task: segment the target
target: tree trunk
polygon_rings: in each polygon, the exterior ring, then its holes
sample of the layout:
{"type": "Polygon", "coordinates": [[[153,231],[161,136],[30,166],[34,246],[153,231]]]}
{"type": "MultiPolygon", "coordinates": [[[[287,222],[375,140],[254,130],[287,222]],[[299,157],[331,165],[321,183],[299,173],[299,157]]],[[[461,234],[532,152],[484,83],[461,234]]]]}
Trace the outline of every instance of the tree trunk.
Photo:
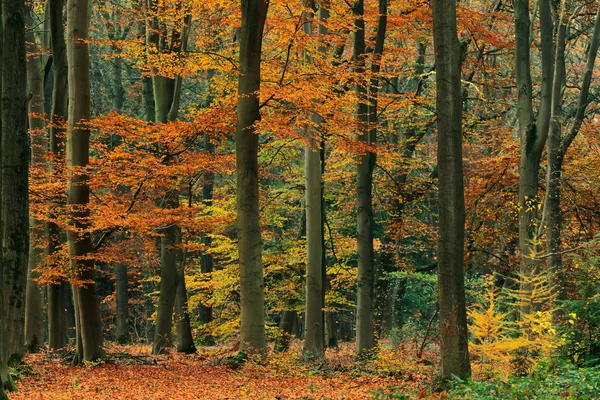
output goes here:
{"type": "MultiPolygon", "coordinates": [[[[163,236],[161,240],[161,271],[160,290],[156,322],[156,327],[153,348],[153,354],[161,354],[165,352],[167,348],[171,346],[172,341],[171,334],[176,291],[177,267],[177,244],[181,242],[178,238],[181,234],[179,229],[175,224],[163,229],[163,236]]],[[[170,197],[174,196],[171,193],[170,197]]]]}
{"type": "MultiPolygon", "coordinates": [[[[65,160],[65,131],[62,125],[66,120],[67,115],[68,81],[68,70],[63,20],[63,0],[47,0],[46,6],[49,10],[50,18],[50,37],[54,70],[53,79],[53,89],[49,131],[51,156],[49,168],[54,180],[59,181],[63,179],[62,170],[65,160]]],[[[65,283],[48,284],[48,340],[50,349],[62,348],[66,343],[66,317],[65,312],[64,293],[68,290],[65,283]]],[[[48,240],[46,251],[46,257],[51,263],[61,245],[61,231],[57,224],[52,221],[56,216],[65,211],[60,204],[62,199],[54,199],[53,209],[57,211],[55,215],[50,215],[51,219],[47,224],[48,240]]],[[[59,268],[50,263],[49,268],[59,268]]]]}
{"type": "Polygon", "coordinates": [[[518,114],[520,145],[519,202],[519,237],[520,259],[521,289],[523,296],[520,306],[520,311],[522,316],[530,313],[533,305],[531,297],[532,289],[531,278],[538,272],[539,264],[537,257],[537,224],[538,220],[537,207],[538,174],[542,152],[548,134],[550,113],[550,106],[553,69],[552,28],[549,0],[540,0],[540,28],[542,35],[542,93],[537,124],[534,115],[532,101],[532,90],[530,56],[530,27],[529,0],[515,0],[516,82],[518,90],[518,114]]]}
{"type": "MultiPolygon", "coordinates": [[[[96,290],[94,264],[93,260],[87,258],[92,250],[92,245],[89,230],[89,187],[87,174],[83,171],[71,171],[69,176],[67,205],[69,217],[74,228],[67,231],[67,236],[71,266],[79,282],[73,286],[76,318],[79,322],[76,326],[78,344],[76,362],[97,360],[104,357],[101,319],[96,290]]],[[[89,7],[88,0],[67,0],[67,39],[68,87],[69,96],[68,109],[67,159],[68,167],[87,167],[89,163],[89,152],[90,130],[82,123],[90,118],[90,89],[89,70],[90,66],[88,49],[89,7]]]]}
{"type": "Polygon", "coordinates": [[[241,319],[240,334],[241,338],[240,351],[266,353],[264,321],[264,299],[261,238],[258,200],[258,136],[255,129],[255,123],[260,121],[260,108],[259,97],[262,38],[268,7],[267,0],[241,0],[242,24],[240,32],[240,73],[238,83],[238,97],[236,147],[238,246],[240,269],[240,297],[241,319]]]}
{"type": "Polygon", "coordinates": [[[27,116],[25,26],[24,18],[25,10],[24,0],[2,0],[3,49],[10,52],[2,57],[2,118],[2,197],[1,201],[2,229],[2,255],[5,305],[4,312],[6,330],[5,334],[7,355],[24,353],[24,322],[29,240],[28,189],[29,149],[29,139],[27,129],[27,116]]]}
{"type": "Polygon", "coordinates": [[[52,284],[48,285],[48,342],[50,350],[62,348],[66,343],[66,324],[65,301],[65,290],[67,290],[67,286],[64,282],[60,284],[52,284]]]}
{"type": "Polygon", "coordinates": [[[113,47],[114,57],[112,61],[113,63],[113,78],[112,82],[113,90],[113,97],[112,101],[114,110],[120,113],[123,111],[125,100],[125,92],[123,87],[122,78],[122,66],[123,62],[120,56],[120,51],[115,47],[113,47]]]}
{"type": "Polygon", "coordinates": [[[552,275],[554,284],[559,290],[559,298],[565,298],[565,279],[562,269],[561,242],[561,225],[562,215],[560,203],[562,166],[568,148],[579,132],[585,116],[585,112],[589,103],[589,93],[595,61],[600,44],[600,5],[597,12],[585,68],[581,80],[581,88],[575,116],[571,128],[565,136],[561,138],[562,91],[565,74],[565,46],[567,23],[565,15],[567,2],[563,2],[563,8],[557,35],[557,42],[552,103],[552,118],[547,147],[548,163],[546,204],[545,208],[547,228],[547,245],[550,255],[548,259],[548,266],[552,275]]]}
{"type": "MultiPolygon", "coordinates": [[[[8,353],[6,336],[5,334],[7,325],[5,316],[3,311],[5,308],[4,293],[6,284],[5,284],[3,279],[0,279],[0,400],[9,400],[4,390],[13,390],[15,389],[9,374],[8,361],[8,353]]],[[[0,60],[3,60],[0,63],[0,93],[2,93],[2,78],[4,66],[3,43],[3,39],[4,34],[3,29],[3,21],[4,17],[3,12],[4,3],[0,1],[0,60]]],[[[2,135],[2,125],[3,114],[2,109],[3,107],[0,101],[0,138],[2,135]]],[[[2,262],[0,262],[0,276],[4,278],[4,267],[2,262]]],[[[0,248],[2,248],[2,234],[0,234],[0,248]]],[[[0,173],[0,184],[1,186],[2,175],[0,173]]],[[[0,199],[1,197],[1,190],[0,192],[0,199]]]]}
{"type": "Polygon", "coordinates": [[[439,200],[438,269],[438,287],[440,318],[440,342],[441,364],[440,375],[443,380],[451,379],[453,375],[463,378],[470,376],[464,282],[464,237],[465,215],[462,149],[462,111],[460,57],[460,46],[457,35],[456,10],[456,0],[433,0],[433,25],[437,91],[436,92],[436,105],[438,136],[439,200]]]}
{"type": "MultiPolygon", "coordinates": [[[[324,121],[317,113],[311,116],[313,124],[306,129],[308,143],[305,147],[305,151],[306,215],[306,274],[305,297],[306,301],[304,335],[304,352],[306,356],[319,357],[324,357],[324,331],[322,290],[323,286],[323,268],[322,257],[323,253],[322,232],[322,211],[321,192],[322,188],[320,143],[318,130],[324,121]]],[[[303,25],[304,32],[308,35],[312,35],[312,20],[313,16],[312,12],[305,12],[306,20],[303,25]]],[[[309,52],[305,52],[304,58],[307,63],[313,63],[313,57],[309,52]]],[[[306,5],[306,9],[311,9],[315,5],[309,0],[306,5]]]]}
{"type": "MultiPolygon", "coordinates": [[[[214,173],[208,172],[205,176],[205,181],[202,187],[202,199],[205,205],[208,207],[212,206],[213,197],[214,173]]],[[[201,273],[210,273],[213,271],[214,263],[213,258],[210,252],[204,252],[201,257],[201,273]]],[[[203,304],[199,304],[199,320],[202,324],[206,324],[212,321],[213,318],[212,313],[212,307],[208,307],[203,304]]],[[[204,148],[206,153],[210,154],[214,154],[214,146],[210,142],[210,137],[205,134],[204,137],[204,148]]],[[[209,249],[212,245],[212,238],[208,235],[203,233],[201,236],[202,243],[209,249]]]]}
{"type": "Polygon", "coordinates": [[[129,320],[128,303],[128,285],[127,266],[123,264],[117,264],[115,267],[116,304],[116,340],[120,343],[128,343],[130,340],[128,318],[129,320]]]}
{"type": "Polygon", "coordinates": [[[155,110],[152,80],[150,77],[142,77],[142,95],[144,103],[144,113],[146,121],[155,121],[156,117],[155,116],[155,110]]]}
{"type": "Polygon", "coordinates": [[[196,349],[191,332],[191,328],[185,279],[185,266],[183,262],[179,262],[177,267],[175,307],[175,318],[178,343],[176,351],[188,354],[196,353],[196,349]]]}
{"type": "MultiPolygon", "coordinates": [[[[26,34],[27,50],[30,55],[27,64],[27,86],[31,97],[28,108],[29,120],[29,128],[32,135],[32,142],[31,149],[33,166],[44,166],[47,151],[46,124],[44,116],[44,58],[40,52],[36,43],[36,38],[31,27],[33,26],[30,7],[25,14],[26,24],[30,28],[26,34]]],[[[30,218],[30,239],[25,309],[25,345],[27,350],[31,352],[37,351],[39,347],[43,345],[43,296],[42,291],[35,279],[39,277],[39,273],[34,271],[43,258],[43,251],[40,246],[40,242],[47,242],[45,226],[34,218],[30,218]]]]}
{"type": "MultiPolygon", "coordinates": [[[[374,327],[374,269],[373,228],[374,223],[372,203],[373,181],[373,172],[376,160],[376,155],[372,150],[368,150],[363,154],[359,156],[359,164],[357,168],[357,230],[358,276],[356,324],[356,352],[358,356],[371,350],[375,346],[374,327]]],[[[379,84],[380,61],[383,51],[387,21],[387,0],[379,0],[379,16],[376,41],[371,69],[372,77],[368,84],[359,83],[356,88],[358,101],[357,116],[359,128],[359,140],[367,146],[375,146],[377,139],[377,99],[379,84]]],[[[358,0],[353,8],[356,29],[355,34],[354,54],[355,70],[360,77],[366,71],[364,56],[366,52],[365,37],[364,0],[358,0]]]]}

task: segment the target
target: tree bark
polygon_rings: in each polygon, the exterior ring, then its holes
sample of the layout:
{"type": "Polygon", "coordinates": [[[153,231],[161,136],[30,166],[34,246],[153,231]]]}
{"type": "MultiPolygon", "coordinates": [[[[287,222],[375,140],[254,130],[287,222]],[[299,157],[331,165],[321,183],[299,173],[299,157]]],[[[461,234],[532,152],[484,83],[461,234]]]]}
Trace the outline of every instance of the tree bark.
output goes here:
{"type": "Polygon", "coordinates": [[[25,297],[28,263],[29,234],[28,195],[29,141],[27,129],[26,59],[25,40],[25,6],[23,0],[2,0],[3,49],[10,52],[2,56],[2,137],[1,141],[2,159],[2,193],[1,204],[2,226],[2,255],[4,290],[4,312],[6,356],[24,354],[24,329],[25,297]]]}
{"type": "Polygon", "coordinates": [[[568,148],[578,134],[584,119],[586,110],[589,104],[589,93],[595,61],[600,44],[600,5],[597,11],[586,63],[581,80],[581,87],[575,116],[570,129],[563,138],[561,134],[562,93],[565,74],[565,47],[567,24],[565,15],[567,4],[563,0],[562,5],[562,13],[558,29],[552,101],[552,115],[550,131],[547,144],[548,164],[546,204],[545,203],[547,244],[549,254],[548,265],[554,285],[559,289],[558,298],[565,298],[565,279],[562,269],[561,242],[561,227],[562,215],[560,198],[561,192],[561,178],[563,162],[568,148]]]}
{"type": "MultiPolygon", "coordinates": [[[[313,123],[310,127],[306,126],[306,131],[308,143],[305,147],[305,160],[304,164],[306,191],[306,274],[305,299],[304,354],[311,357],[324,357],[324,335],[322,290],[323,286],[322,259],[323,250],[322,235],[322,211],[321,192],[322,186],[319,129],[323,122],[322,118],[314,112],[311,117],[313,123]]],[[[305,20],[302,28],[307,35],[312,35],[312,25],[313,11],[305,12],[305,20]]],[[[313,57],[307,50],[304,55],[305,63],[313,63],[313,57]]],[[[315,5],[310,0],[304,5],[308,9],[312,9],[315,5]]]]}
{"type": "Polygon", "coordinates": [[[196,353],[196,349],[191,331],[190,317],[189,312],[187,294],[185,282],[185,266],[183,262],[179,262],[177,270],[176,282],[175,313],[176,328],[178,343],[176,351],[188,354],[196,353]]]}
{"type": "Polygon", "coordinates": [[[553,71],[552,28],[549,0],[540,0],[540,28],[542,36],[542,91],[537,124],[535,120],[532,102],[532,89],[530,55],[530,31],[529,0],[515,0],[515,36],[516,42],[515,53],[516,82],[518,91],[518,115],[520,146],[519,190],[519,239],[520,257],[521,291],[524,295],[520,305],[520,311],[522,316],[530,313],[533,306],[531,296],[532,290],[531,277],[539,271],[539,262],[537,258],[537,243],[538,203],[537,196],[539,167],[543,149],[547,138],[549,127],[551,92],[553,71]]]}
{"type": "Polygon", "coordinates": [[[462,150],[462,130],[461,61],[460,46],[457,35],[456,8],[456,0],[433,0],[433,24],[436,77],[436,106],[438,137],[439,199],[438,266],[438,289],[440,317],[440,350],[441,358],[440,375],[443,380],[451,379],[453,375],[463,378],[470,376],[464,282],[464,238],[465,216],[462,150]]]}
{"type": "Polygon", "coordinates": [[[182,235],[179,229],[175,224],[163,229],[163,236],[161,239],[161,271],[160,290],[156,322],[155,336],[153,347],[153,354],[163,354],[171,345],[172,341],[171,334],[176,291],[177,267],[177,250],[175,247],[179,241],[178,236],[182,235]]]}
{"type": "MultiPolygon", "coordinates": [[[[93,260],[88,258],[92,248],[91,238],[89,230],[89,188],[88,177],[84,170],[69,171],[67,206],[72,228],[68,230],[67,236],[71,266],[78,281],[73,287],[73,293],[75,304],[76,323],[77,356],[74,362],[94,361],[105,356],[102,346],[103,342],[100,313],[96,290],[94,264],[93,260]]],[[[67,40],[68,86],[69,97],[68,107],[67,162],[68,167],[86,168],[89,163],[89,152],[90,130],[84,125],[90,116],[90,87],[89,70],[90,66],[88,46],[87,42],[90,16],[88,0],[67,0],[67,40]]]]}
{"type": "MultiPolygon", "coordinates": [[[[363,154],[359,156],[359,164],[357,168],[357,214],[358,276],[356,324],[356,354],[359,355],[372,349],[375,345],[374,328],[374,267],[373,228],[374,224],[372,203],[373,181],[373,172],[376,161],[376,153],[369,149],[363,154]]],[[[387,21],[387,0],[379,0],[379,16],[376,39],[371,69],[372,77],[368,84],[358,82],[356,89],[358,100],[357,116],[359,128],[359,140],[367,146],[374,146],[377,141],[377,98],[379,87],[379,80],[380,62],[383,51],[387,21]]],[[[360,80],[366,69],[364,56],[366,55],[364,11],[364,0],[359,0],[355,4],[353,9],[356,29],[355,34],[354,54],[355,70],[360,80]]]]}
{"type": "Polygon", "coordinates": [[[116,340],[120,343],[128,343],[130,340],[128,319],[129,321],[128,298],[128,283],[127,266],[123,264],[116,264],[115,269],[116,304],[116,340]]]}
{"type": "MultiPolygon", "coordinates": [[[[36,42],[36,38],[31,27],[33,26],[31,15],[32,10],[28,7],[25,14],[26,22],[29,29],[26,35],[27,51],[30,55],[27,64],[27,85],[31,98],[28,105],[29,127],[32,137],[31,153],[32,157],[32,165],[43,167],[47,150],[46,127],[44,108],[45,101],[44,94],[44,58],[40,52],[36,42]]],[[[28,351],[35,352],[43,345],[43,296],[41,288],[35,280],[40,274],[34,270],[43,259],[43,251],[40,246],[40,242],[47,243],[46,230],[42,223],[32,217],[30,221],[30,238],[28,268],[26,292],[25,331],[25,346],[28,351]]]]}
{"type": "MultiPolygon", "coordinates": [[[[68,85],[68,70],[63,20],[63,0],[47,0],[46,6],[49,10],[50,22],[50,38],[54,71],[52,101],[49,132],[51,157],[49,167],[55,181],[59,181],[63,179],[62,171],[65,160],[65,130],[62,125],[66,122],[67,113],[68,85]]],[[[48,285],[48,341],[50,349],[62,348],[66,343],[66,322],[64,294],[68,289],[66,283],[57,282],[48,285]]],[[[46,251],[46,258],[51,261],[61,246],[61,229],[53,220],[64,210],[60,203],[60,199],[54,199],[53,209],[56,210],[55,215],[50,215],[50,220],[47,224],[48,240],[46,251]]],[[[50,269],[58,266],[49,265],[50,269]]]]}
{"type": "Polygon", "coordinates": [[[240,268],[240,296],[241,320],[240,333],[241,339],[240,352],[266,353],[264,321],[264,298],[261,237],[259,216],[258,175],[258,136],[254,124],[260,120],[260,108],[259,97],[262,38],[268,7],[267,0],[241,0],[242,24],[240,32],[240,73],[238,83],[238,97],[236,147],[237,197],[238,249],[240,268]]]}
{"type": "MultiPolygon", "coordinates": [[[[208,172],[205,176],[205,181],[202,187],[202,199],[205,205],[208,207],[212,206],[213,198],[214,173],[208,172]]],[[[213,256],[208,252],[204,252],[201,257],[201,273],[212,273],[214,266],[213,256]]],[[[212,307],[205,306],[204,304],[200,304],[198,309],[199,313],[199,319],[202,324],[206,324],[212,321],[213,317],[212,312],[212,307]]],[[[205,134],[204,137],[204,148],[206,153],[210,154],[214,154],[214,146],[210,141],[210,137],[205,134]]],[[[201,236],[202,243],[209,249],[212,245],[212,238],[204,232],[201,236]]]]}

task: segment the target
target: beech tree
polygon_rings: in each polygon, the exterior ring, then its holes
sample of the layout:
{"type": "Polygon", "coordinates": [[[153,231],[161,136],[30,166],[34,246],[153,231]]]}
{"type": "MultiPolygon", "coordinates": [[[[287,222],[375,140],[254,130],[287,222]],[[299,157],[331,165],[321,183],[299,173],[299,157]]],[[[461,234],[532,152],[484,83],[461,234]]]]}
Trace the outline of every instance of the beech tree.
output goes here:
{"type": "MultiPolygon", "coordinates": [[[[304,351],[308,356],[322,357],[324,353],[324,338],[323,299],[322,293],[323,287],[323,270],[322,256],[323,252],[322,233],[323,226],[322,221],[323,212],[322,208],[321,195],[322,186],[319,130],[323,122],[323,118],[314,112],[311,116],[312,125],[306,127],[306,131],[308,143],[304,150],[304,156],[306,191],[306,285],[305,293],[306,299],[304,351]]],[[[311,1],[307,1],[303,27],[304,32],[308,35],[313,35],[313,23],[315,4],[311,1]]],[[[304,58],[306,63],[313,63],[313,55],[305,50],[304,58]]]]}
{"type": "MultiPolygon", "coordinates": [[[[31,97],[28,104],[29,128],[32,137],[31,146],[32,157],[31,162],[33,168],[44,168],[48,144],[46,137],[46,124],[44,108],[44,82],[45,60],[36,42],[37,39],[33,29],[32,10],[28,7],[25,15],[28,28],[26,35],[28,57],[27,64],[27,88],[31,97]]],[[[25,329],[25,345],[28,351],[35,352],[43,343],[43,296],[42,289],[36,280],[40,275],[35,270],[43,259],[43,248],[39,245],[46,243],[46,231],[42,223],[32,216],[30,220],[30,239],[26,294],[25,329]]]]}
{"type": "MultiPolygon", "coordinates": [[[[68,68],[63,19],[64,11],[64,0],[47,0],[46,7],[49,11],[50,39],[50,46],[53,69],[52,101],[49,119],[49,150],[51,154],[49,162],[49,172],[54,182],[62,183],[66,157],[66,132],[63,125],[67,122],[68,78],[68,68]]],[[[48,329],[48,344],[50,349],[62,348],[66,344],[67,328],[67,316],[65,312],[65,295],[70,289],[65,281],[48,283],[48,305],[47,309],[48,329]]],[[[58,268],[57,259],[62,244],[61,235],[62,231],[57,222],[60,214],[65,212],[65,208],[61,203],[63,197],[54,195],[50,214],[47,223],[47,234],[46,258],[50,268],[58,268]]]]}
{"type": "Polygon", "coordinates": [[[258,136],[255,125],[261,119],[260,110],[261,56],[263,32],[269,4],[267,0],[241,0],[242,22],[239,38],[240,48],[240,72],[238,80],[237,123],[236,139],[237,207],[238,250],[240,269],[240,316],[241,320],[240,333],[240,351],[265,353],[266,349],[265,336],[264,285],[263,278],[261,232],[259,215],[258,152],[258,136]]]}
{"type": "Polygon", "coordinates": [[[2,56],[2,108],[1,113],[2,135],[1,141],[2,181],[1,215],[2,219],[2,257],[5,307],[3,312],[7,329],[3,334],[5,338],[5,355],[24,354],[24,326],[25,296],[29,241],[28,188],[29,154],[29,140],[27,132],[27,116],[25,30],[25,9],[24,2],[20,0],[4,0],[2,5],[3,49],[11,52],[2,56]]]}
{"type": "Polygon", "coordinates": [[[69,173],[67,207],[72,225],[67,232],[68,245],[71,265],[76,277],[76,281],[73,286],[73,294],[75,307],[77,346],[73,364],[78,364],[84,361],[94,361],[104,357],[102,329],[95,279],[94,260],[88,257],[92,249],[91,234],[89,230],[89,207],[90,193],[87,173],[85,169],[89,164],[90,130],[86,124],[90,116],[90,69],[88,43],[87,44],[90,17],[88,0],[67,0],[67,30],[68,102],[67,164],[71,169],[69,173]]]}
{"type": "MultiPolygon", "coordinates": [[[[540,103],[536,119],[533,107],[533,93],[530,50],[531,44],[530,9],[528,0],[515,0],[515,56],[516,82],[518,90],[517,105],[520,146],[519,189],[519,236],[521,291],[525,294],[531,293],[532,289],[530,278],[539,271],[538,248],[536,244],[538,240],[538,176],[542,154],[548,134],[550,121],[553,66],[553,28],[550,4],[550,0],[539,1],[540,26],[542,53],[542,75],[540,103]]],[[[529,314],[532,306],[527,300],[521,303],[521,315],[529,314]]]]}
{"type": "Polygon", "coordinates": [[[453,376],[464,377],[471,376],[468,346],[464,278],[464,242],[465,214],[462,147],[462,102],[461,79],[461,50],[457,34],[456,10],[457,6],[456,0],[433,0],[433,26],[436,79],[436,106],[438,141],[437,157],[439,176],[439,211],[438,234],[438,293],[440,329],[441,379],[449,379],[453,376]]]}
{"type": "Polygon", "coordinates": [[[565,60],[567,31],[570,23],[569,12],[574,6],[570,1],[563,0],[561,4],[560,17],[558,24],[556,39],[556,50],[554,62],[554,73],[552,85],[552,99],[551,122],[547,142],[548,170],[546,176],[546,194],[544,208],[544,220],[547,226],[546,231],[547,250],[549,254],[548,261],[548,268],[553,277],[553,282],[559,290],[558,296],[564,299],[566,294],[565,279],[562,262],[561,231],[562,218],[561,203],[561,182],[563,166],[567,151],[578,134],[584,122],[590,101],[590,89],[594,67],[600,45],[600,6],[596,13],[586,60],[579,87],[579,96],[577,100],[574,116],[570,122],[570,127],[563,133],[563,125],[566,118],[563,112],[563,101],[566,71],[565,60]]]}

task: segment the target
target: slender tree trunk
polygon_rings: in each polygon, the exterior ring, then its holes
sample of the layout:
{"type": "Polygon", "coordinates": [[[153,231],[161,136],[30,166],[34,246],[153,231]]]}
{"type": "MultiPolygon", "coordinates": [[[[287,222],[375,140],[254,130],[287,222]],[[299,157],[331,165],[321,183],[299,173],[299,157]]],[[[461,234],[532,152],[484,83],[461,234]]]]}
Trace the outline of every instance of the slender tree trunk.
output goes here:
{"type": "Polygon", "coordinates": [[[240,351],[266,353],[264,321],[264,297],[261,240],[258,200],[258,136],[255,129],[255,123],[261,120],[259,96],[262,38],[268,7],[267,0],[241,0],[242,24],[240,32],[240,73],[238,83],[238,99],[236,145],[238,249],[240,268],[240,291],[241,321],[240,332],[241,338],[240,351]]]}
{"type": "Polygon", "coordinates": [[[120,343],[128,343],[130,340],[128,319],[129,321],[128,298],[128,285],[127,266],[123,264],[116,264],[115,269],[116,305],[116,340],[120,343]]]}
{"type": "MultiPolygon", "coordinates": [[[[324,120],[318,115],[314,113],[311,117],[314,128],[307,128],[308,143],[305,147],[306,218],[306,278],[305,297],[306,301],[304,335],[304,352],[307,356],[322,357],[324,353],[324,333],[322,291],[323,286],[322,259],[323,249],[322,232],[321,171],[321,159],[319,146],[320,142],[318,130],[324,120]]],[[[312,35],[312,24],[313,12],[305,12],[306,20],[302,28],[307,35],[312,35]]],[[[305,52],[304,58],[307,63],[313,63],[313,57],[309,52],[305,52]]],[[[314,3],[309,0],[305,5],[308,10],[314,8],[314,3]]]]}
{"type": "Polygon", "coordinates": [[[600,5],[597,11],[586,64],[581,80],[581,86],[575,117],[570,129],[565,136],[561,137],[562,90],[565,73],[565,46],[567,22],[565,18],[567,3],[562,1],[562,13],[558,29],[552,102],[552,118],[547,147],[548,159],[547,188],[546,203],[545,207],[547,228],[547,244],[548,250],[551,254],[548,260],[548,264],[555,286],[559,288],[559,298],[565,298],[565,279],[562,269],[561,242],[561,227],[562,213],[560,203],[562,166],[568,148],[578,134],[585,117],[585,113],[590,101],[589,94],[593,71],[598,50],[600,46],[600,5]]]}
{"type": "MultiPolygon", "coordinates": [[[[71,266],[78,280],[86,283],[73,286],[76,320],[78,351],[76,362],[97,360],[104,357],[101,319],[96,290],[94,265],[93,260],[87,258],[92,250],[92,245],[89,230],[89,190],[88,177],[85,171],[70,171],[67,204],[69,216],[74,227],[67,232],[67,236],[71,266]]],[[[89,70],[90,66],[88,49],[89,7],[88,0],[67,0],[67,39],[68,83],[69,98],[68,109],[67,159],[68,167],[87,167],[89,163],[89,151],[90,131],[83,123],[90,118],[90,89],[89,70]]]]}
{"type": "MultiPolygon", "coordinates": [[[[293,300],[288,300],[286,306],[288,307],[281,312],[281,318],[279,326],[283,333],[283,335],[277,339],[275,346],[275,350],[281,352],[288,351],[291,337],[297,335],[298,325],[298,315],[294,308],[295,305],[293,300]]],[[[307,223],[306,222],[306,212],[303,210],[300,221],[298,234],[295,240],[299,241],[306,236],[307,223]]]]}
{"type": "Polygon", "coordinates": [[[120,51],[113,46],[113,51],[115,55],[112,61],[113,63],[113,75],[112,79],[113,93],[113,106],[115,111],[122,113],[125,101],[125,92],[123,86],[122,80],[122,76],[123,62],[120,56],[120,51]]]}
{"type": "MultiPolygon", "coordinates": [[[[29,128],[32,135],[31,153],[32,153],[32,165],[44,167],[48,144],[46,138],[46,123],[44,115],[44,58],[40,52],[36,43],[36,38],[31,28],[33,25],[31,15],[32,10],[28,7],[25,14],[26,22],[29,29],[26,34],[27,50],[30,55],[27,64],[27,86],[31,97],[28,108],[29,120],[29,128]]],[[[30,221],[30,237],[28,270],[26,291],[25,332],[25,346],[28,351],[35,352],[43,343],[43,296],[41,288],[35,280],[40,275],[35,270],[43,258],[43,251],[39,244],[46,242],[46,231],[44,225],[32,217],[30,221]]]]}
{"type": "Polygon", "coordinates": [[[440,319],[440,342],[441,364],[440,375],[443,380],[451,379],[453,375],[464,378],[470,376],[470,365],[468,349],[464,279],[464,235],[465,215],[462,148],[462,111],[460,57],[460,46],[457,35],[456,8],[456,0],[433,0],[433,25],[436,74],[436,105],[438,136],[439,200],[438,269],[438,288],[440,319]]]}
{"type": "MultiPolygon", "coordinates": [[[[208,172],[205,176],[205,181],[202,187],[202,197],[204,204],[208,207],[212,206],[213,197],[214,173],[208,172]]],[[[210,252],[204,252],[201,257],[201,273],[212,273],[214,265],[213,258],[210,252]]],[[[198,309],[199,313],[199,321],[204,324],[211,322],[213,318],[212,313],[212,307],[205,306],[204,304],[200,304],[198,309]]],[[[210,154],[214,154],[214,147],[212,143],[210,143],[210,137],[205,134],[204,137],[204,148],[206,153],[210,154]]],[[[208,248],[211,248],[212,244],[212,238],[206,234],[201,234],[201,242],[208,248]]]]}
{"type": "MultiPolygon", "coordinates": [[[[368,150],[359,157],[359,164],[357,170],[357,233],[358,255],[358,273],[356,343],[356,354],[359,355],[372,349],[375,345],[374,330],[374,269],[373,228],[374,223],[372,202],[373,180],[373,172],[376,160],[376,155],[372,150],[368,150]]],[[[359,126],[359,140],[367,146],[375,146],[377,139],[377,94],[378,96],[380,62],[383,51],[387,21],[387,0],[379,0],[379,17],[375,47],[373,54],[374,59],[371,68],[373,75],[368,85],[360,82],[357,86],[358,107],[357,114],[359,126]]],[[[356,64],[356,72],[360,77],[366,70],[364,58],[366,51],[365,38],[364,1],[360,0],[355,3],[354,10],[356,31],[355,38],[354,60],[356,64]]]]}
{"type": "Polygon", "coordinates": [[[537,125],[535,119],[532,102],[532,90],[530,56],[530,29],[529,0],[515,0],[516,80],[518,91],[518,111],[520,146],[519,192],[519,235],[521,290],[526,300],[521,302],[520,311],[522,316],[530,313],[533,305],[530,299],[533,288],[531,282],[531,277],[538,272],[539,264],[537,257],[537,225],[538,221],[537,206],[538,175],[542,152],[548,134],[550,113],[550,106],[553,69],[552,28],[549,0],[540,0],[540,29],[542,33],[542,93],[537,125]]]}
{"type": "MultiPolygon", "coordinates": [[[[68,70],[63,20],[63,0],[48,0],[45,6],[49,8],[50,20],[50,35],[53,64],[54,68],[52,102],[50,120],[50,150],[52,154],[50,161],[50,168],[54,180],[59,181],[63,179],[62,171],[65,160],[65,130],[62,125],[66,122],[67,112],[68,84],[68,70]]],[[[65,312],[64,293],[68,290],[65,283],[54,283],[48,285],[48,340],[50,349],[62,348],[66,343],[66,317],[65,312]]],[[[53,220],[57,215],[64,211],[60,205],[60,199],[56,199],[53,208],[56,214],[50,216],[51,220],[47,223],[48,241],[46,252],[46,256],[51,268],[58,268],[52,262],[61,246],[61,230],[53,220]]]]}
{"type": "Polygon", "coordinates": [[[27,129],[26,59],[25,40],[25,6],[23,0],[2,0],[3,49],[11,52],[2,56],[2,137],[1,141],[2,159],[2,196],[1,200],[2,230],[2,256],[4,288],[4,299],[5,335],[7,355],[24,353],[24,320],[29,241],[28,188],[29,150],[29,141],[27,129]]]}

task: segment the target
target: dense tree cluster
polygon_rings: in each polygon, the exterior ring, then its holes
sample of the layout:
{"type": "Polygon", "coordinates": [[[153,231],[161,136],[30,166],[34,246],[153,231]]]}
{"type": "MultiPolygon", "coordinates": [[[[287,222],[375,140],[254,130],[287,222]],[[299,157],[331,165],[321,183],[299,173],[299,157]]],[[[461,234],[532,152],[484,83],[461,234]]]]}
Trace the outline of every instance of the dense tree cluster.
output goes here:
{"type": "Polygon", "coordinates": [[[595,67],[600,40],[600,9],[594,3],[565,0],[466,0],[321,0],[164,1],[2,0],[1,55],[0,294],[0,389],[12,389],[7,360],[47,345],[53,350],[75,342],[74,365],[105,358],[104,340],[152,343],[153,354],[163,354],[176,343],[177,352],[194,353],[197,347],[236,340],[242,356],[286,349],[292,338],[303,339],[306,359],[319,359],[340,341],[354,340],[358,359],[371,358],[382,340],[407,341],[426,328],[421,353],[435,320],[441,379],[471,375],[469,341],[478,355],[492,330],[499,344],[501,318],[519,326],[511,352],[533,345],[536,355],[558,350],[545,324],[587,332],[587,346],[577,347],[577,359],[600,359],[600,319],[582,305],[598,298],[597,232],[599,227],[597,111],[600,88],[595,67]],[[494,310],[499,295],[515,299],[494,310]],[[473,310],[486,302],[487,320],[473,310]]]}

